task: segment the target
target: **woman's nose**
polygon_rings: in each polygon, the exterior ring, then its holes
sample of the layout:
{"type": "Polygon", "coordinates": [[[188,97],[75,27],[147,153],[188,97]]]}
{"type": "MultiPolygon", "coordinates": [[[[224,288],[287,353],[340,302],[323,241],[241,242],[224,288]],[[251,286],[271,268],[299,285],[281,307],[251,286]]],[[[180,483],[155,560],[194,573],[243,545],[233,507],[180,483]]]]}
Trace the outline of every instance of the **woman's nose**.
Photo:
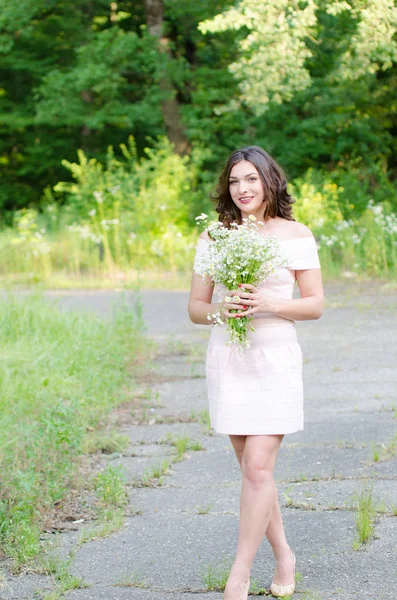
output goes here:
{"type": "Polygon", "coordinates": [[[245,181],[241,181],[239,184],[239,192],[240,194],[247,191],[247,185],[245,181]]]}

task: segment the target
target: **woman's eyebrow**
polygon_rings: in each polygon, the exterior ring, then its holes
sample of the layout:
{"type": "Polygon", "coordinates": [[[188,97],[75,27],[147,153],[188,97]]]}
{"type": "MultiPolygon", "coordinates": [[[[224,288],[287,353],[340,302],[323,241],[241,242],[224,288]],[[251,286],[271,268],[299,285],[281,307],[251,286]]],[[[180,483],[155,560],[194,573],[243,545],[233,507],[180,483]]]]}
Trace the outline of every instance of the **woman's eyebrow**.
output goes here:
{"type": "MultiPolygon", "coordinates": [[[[256,175],[258,174],[253,172],[251,173],[250,173],[244,176],[245,177],[247,177],[252,175],[256,175]]],[[[237,177],[233,176],[229,178],[232,180],[233,179],[238,179],[237,177]]]]}

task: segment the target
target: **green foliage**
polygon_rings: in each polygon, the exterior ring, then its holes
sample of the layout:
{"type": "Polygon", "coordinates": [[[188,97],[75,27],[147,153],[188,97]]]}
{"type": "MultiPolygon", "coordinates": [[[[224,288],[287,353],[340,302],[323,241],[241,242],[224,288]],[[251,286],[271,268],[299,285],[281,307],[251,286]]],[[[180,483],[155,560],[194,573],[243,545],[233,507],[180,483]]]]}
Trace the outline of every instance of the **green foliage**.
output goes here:
{"type": "Polygon", "coordinates": [[[88,160],[83,152],[79,151],[79,164],[64,162],[74,176],[75,183],[62,182],[55,187],[56,191],[68,192],[68,202],[64,215],[73,222],[70,230],[92,244],[103,244],[105,260],[110,274],[115,267],[124,268],[131,264],[139,264],[140,268],[152,267],[160,262],[162,266],[169,270],[185,267],[187,254],[191,253],[194,245],[189,222],[189,210],[188,195],[194,194],[196,167],[192,160],[176,155],[166,138],[161,139],[154,149],[146,148],[146,158],[138,160],[134,140],[130,137],[129,146],[121,145],[124,161],[115,159],[113,149],[109,147],[105,167],[95,159],[88,160]]]}
{"type": "Polygon", "coordinates": [[[207,590],[214,591],[220,591],[224,590],[230,573],[231,568],[230,561],[224,560],[222,565],[215,567],[212,565],[206,566],[208,567],[202,569],[202,579],[207,590]]]}
{"type": "MultiPolygon", "coordinates": [[[[255,0],[241,0],[237,7],[231,8],[224,13],[216,16],[213,20],[200,23],[199,28],[203,33],[220,31],[245,29],[247,34],[240,42],[240,55],[236,61],[230,64],[229,69],[236,76],[240,83],[241,97],[259,116],[265,112],[270,101],[277,103],[292,99],[295,92],[304,89],[310,85],[310,75],[305,65],[306,60],[312,53],[305,43],[305,39],[311,32],[316,22],[315,14],[316,4],[310,0],[303,8],[298,1],[280,0],[263,0],[259,3],[255,0]],[[262,77],[264,69],[267,77],[262,77]]],[[[238,108],[236,102],[232,100],[231,107],[238,108]]]]}
{"type": "Polygon", "coordinates": [[[151,40],[145,35],[139,36],[134,32],[126,32],[117,25],[106,29],[92,32],[84,44],[76,48],[73,63],[66,69],[61,66],[51,70],[46,74],[36,92],[36,123],[47,124],[50,119],[55,119],[59,125],[74,126],[81,126],[100,131],[107,125],[124,128],[133,128],[136,122],[146,118],[146,126],[158,125],[161,121],[158,105],[161,94],[156,84],[156,55],[153,51],[151,40]],[[58,91],[63,90],[62,96],[58,91]]]}
{"type": "MultiPolygon", "coordinates": [[[[73,481],[77,461],[88,430],[96,426],[110,408],[123,399],[120,389],[127,376],[126,367],[139,349],[140,328],[129,311],[128,316],[121,308],[111,327],[97,318],[80,315],[63,314],[38,296],[16,298],[9,296],[0,306],[0,325],[2,329],[0,377],[0,467],[2,482],[0,505],[0,542],[6,553],[14,558],[16,566],[29,562],[40,550],[39,535],[44,516],[64,497],[73,481]]],[[[105,498],[106,480],[104,474],[98,484],[105,498]]]]}
{"type": "Polygon", "coordinates": [[[115,11],[110,3],[101,0],[94,5],[87,0],[77,3],[67,0],[49,4],[42,1],[11,5],[3,0],[0,4],[1,73],[0,106],[1,126],[0,161],[4,171],[4,183],[0,191],[0,206],[9,211],[40,200],[41,191],[47,184],[54,185],[62,176],[61,158],[72,158],[77,147],[89,148],[102,157],[102,149],[112,142],[122,141],[132,129],[142,145],[146,135],[163,133],[163,126],[159,103],[163,94],[158,87],[158,76],[163,66],[153,41],[143,30],[143,14],[135,9],[134,2],[119,1],[115,11]]]}
{"type": "Polygon", "coordinates": [[[120,468],[115,468],[108,465],[106,469],[95,477],[95,489],[100,501],[102,511],[112,511],[112,509],[122,508],[125,507],[128,501],[126,492],[123,483],[124,476],[120,468]]]}
{"type": "Polygon", "coordinates": [[[315,184],[317,195],[323,179],[337,186],[338,208],[344,220],[359,217],[372,197],[375,203],[389,201],[395,210],[396,145],[393,127],[396,119],[396,6],[389,0],[287,2],[283,0],[216,0],[165,2],[162,24],[164,51],[160,51],[157,37],[148,34],[143,2],[123,0],[117,3],[62,0],[56,3],[24,1],[21,6],[0,0],[0,118],[1,220],[11,226],[15,211],[26,208],[37,210],[37,233],[45,227],[49,238],[56,233],[56,243],[51,244],[51,256],[26,257],[28,241],[8,247],[12,232],[4,240],[8,273],[20,253],[25,257],[24,278],[47,279],[64,265],[64,255],[70,256],[68,271],[78,278],[91,268],[113,274],[131,262],[151,269],[162,263],[177,271],[192,253],[190,230],[197,214],[211,210],[208,195],[230,150],[249,143],[260,144],[278,160],[298,188],[301,180],[315,184]],[[172,156],[170,146],[156,140],[170,129],[161,103],[171,93],[180,105],[180,124],[191,145],[190,159],[172,156]],[[103,215],[93,196],[94,191],[104,193],[103,215]],[[154,208],[167,204],[175,219],[158,212],[154,208]],[[135,143],[122,144],[130,135],[135,143]],[[128,241],[139,229],[143,234],[128,241]]]}
{"type": "Polygon", "coordinates": [[[303,178],[295,179],[291,188],[292,194],[296,202],[293,206],[294,217],[299,221],[304,223],[315,231],[319,231],[332,225],[336,222],[342,220],[343,216],[340,209],[340,199],[341,189],[334,183],[328,179],[324,178],[324,174],[309,169],[303,178]]]}
{"type": "MultiPolygon", "coordinates": [[[[397,7],[388,0],[369,0],[364,3],[358,0],[349,3],[338,0],[325,2],[310,0],[304,3],[294,0],[240,0],[237,6],[231,8],[209,20],[200,23],[199,28],[203,33],[245,29],[246,34],[239,44],[240,55],[228,68],[239,79],[242,100],[259,116],[269,108],[270,101],[279,104],[293,99],[294,94],[310,86],[311,80],[308,59],[313,58],[315,51],[313,44],[321,44],[322,40],[317,38],[319,33],[318,12],[331,16],[333,26],[343,17],[351,22],[351,36],[335,62],[335,67],[329,74],[329,81],[357,79],[366,74],[390,68],[397,58],[397,44],[394,38],[397,31],[397,7]],[[267,77],[262,77],[265,69],[267,77]]],[[[232,99],[230,107],[238,107],[232,99]]]]}

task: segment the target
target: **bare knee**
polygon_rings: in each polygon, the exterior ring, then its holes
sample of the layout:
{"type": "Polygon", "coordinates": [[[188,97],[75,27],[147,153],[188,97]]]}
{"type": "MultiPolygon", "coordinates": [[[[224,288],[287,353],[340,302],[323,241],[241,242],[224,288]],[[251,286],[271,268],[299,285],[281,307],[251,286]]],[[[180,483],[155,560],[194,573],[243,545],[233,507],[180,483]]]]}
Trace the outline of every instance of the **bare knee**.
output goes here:
{"type": "Polygon", "coordinates": [[[243,476],[249,481],[251,485],[256,486],[260,486],[269,481],[273,481],[273,469],[263,461],[263,457],[248,457],[244,455],[241,462],[241,468],[243,476]]]}

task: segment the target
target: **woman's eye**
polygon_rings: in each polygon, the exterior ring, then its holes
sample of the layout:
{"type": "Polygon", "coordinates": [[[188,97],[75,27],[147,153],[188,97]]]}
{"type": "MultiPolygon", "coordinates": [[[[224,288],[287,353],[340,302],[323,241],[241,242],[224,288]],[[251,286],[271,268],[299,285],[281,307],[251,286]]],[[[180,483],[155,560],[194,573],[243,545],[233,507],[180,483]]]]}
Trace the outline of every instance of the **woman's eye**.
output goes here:
{"type": "Polygon", "coordinates": [[[249,181],[252,182],[256,181],[257,180],[254,176],[254,178],[249,178],[249,181]]]}

